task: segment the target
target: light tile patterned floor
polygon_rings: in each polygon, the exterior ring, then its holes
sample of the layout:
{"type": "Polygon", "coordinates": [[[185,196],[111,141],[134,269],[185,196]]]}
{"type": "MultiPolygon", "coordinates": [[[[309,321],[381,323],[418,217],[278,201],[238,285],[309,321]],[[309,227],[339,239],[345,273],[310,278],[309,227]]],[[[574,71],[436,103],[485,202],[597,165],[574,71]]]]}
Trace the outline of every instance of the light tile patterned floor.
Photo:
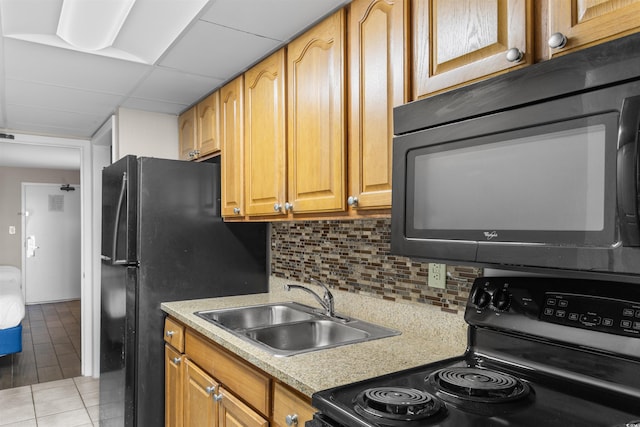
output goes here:
{"type": "Polygon", "coordinates": [[[67,379],[2,390],[0,390],[0,427],[76,427],[98,426],[99,380],[91,377],[78,377],[71,379],[67,379]]]}

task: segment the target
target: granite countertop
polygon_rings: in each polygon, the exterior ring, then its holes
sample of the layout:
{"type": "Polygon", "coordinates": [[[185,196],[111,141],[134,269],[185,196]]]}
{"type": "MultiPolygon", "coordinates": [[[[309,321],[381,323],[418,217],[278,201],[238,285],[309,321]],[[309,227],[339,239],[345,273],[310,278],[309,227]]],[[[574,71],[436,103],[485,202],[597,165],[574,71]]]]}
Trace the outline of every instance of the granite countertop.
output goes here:
{"type": "MultiPolygon", "coordinates": [[[[312,297],[304,292],[293,290],[287,293],[283,289],[284,284],[297,282],[270,277],[270,293],[161,303],[161,309],[168,314],[281,381],[310,397],[314,392],[460,355],[464,352],[467,341],[466,335],[467,327],[462,316],[443,312],[434,306],[387,301],[363,295],[333,290],[336,312],[347,316],[374,323],[401,331],[401,335],[286,357],[275,357],[260,348],[193,314],[195,311],[280,302],[293,301],[316,307],[317,303],[312,297]]],[[[319,286],[303,284],[320,293],[319,286]]]]}

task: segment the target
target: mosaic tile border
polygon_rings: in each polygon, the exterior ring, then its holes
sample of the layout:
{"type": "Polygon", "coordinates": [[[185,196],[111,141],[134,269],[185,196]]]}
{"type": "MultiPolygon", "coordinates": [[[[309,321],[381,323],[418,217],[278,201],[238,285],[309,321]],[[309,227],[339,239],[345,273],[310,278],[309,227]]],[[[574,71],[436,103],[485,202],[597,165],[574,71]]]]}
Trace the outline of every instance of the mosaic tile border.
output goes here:
{"type": "Polygon", "coordinates": [[[447,265],[447,277],[445,289],[434,288],[427,285],[429,263],[390,254],[390,234],[391,226],[389,218],[373,219],[284,222],[272,223],[271,234],[271,269],[274,276],[287,279],[305,282],[311,277],[321,280],[328,285],[349,292],[362,293],[392,301],[403,301],[437,306],[443,311],[456,314],[464,311],[473,280],[483,274],[481,268],[467,266],[447,265]]]}

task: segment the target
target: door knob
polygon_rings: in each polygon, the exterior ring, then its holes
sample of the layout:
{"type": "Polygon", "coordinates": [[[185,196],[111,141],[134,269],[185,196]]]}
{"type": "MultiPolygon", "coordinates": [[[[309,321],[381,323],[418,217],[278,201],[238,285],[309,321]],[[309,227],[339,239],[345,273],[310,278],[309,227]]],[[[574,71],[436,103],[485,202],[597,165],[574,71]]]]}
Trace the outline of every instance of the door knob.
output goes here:
{"type": "Polygon", "coordinates": [[[516,63],[521,61],[522,60],[524,56],[523,52],[519,49],[514,47],[506,51],[506,58],[508,62],[516,63]]]}
{"type": "Polygon", "coordinates": [[[298,424],[298,415],[296,414],[289,414],[291,415],[287,415],[285,419],[286,425],[290,427],[293,426],[297,426],[298,424]]]}
{"type": "Polygon", "coordinates": [[[549,37],[548,42],[548,46],[553,49],[558,49],[563,48],[566,44],[568,40],[566,36],[560,32],[556,32],[549,37]]]}

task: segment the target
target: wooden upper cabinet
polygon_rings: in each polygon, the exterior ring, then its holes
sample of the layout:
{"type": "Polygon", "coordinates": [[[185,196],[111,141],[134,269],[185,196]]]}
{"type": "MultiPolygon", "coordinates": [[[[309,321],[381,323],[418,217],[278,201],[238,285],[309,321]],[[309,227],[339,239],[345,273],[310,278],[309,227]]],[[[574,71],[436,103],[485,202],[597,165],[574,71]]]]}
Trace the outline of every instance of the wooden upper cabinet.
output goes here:
{"type": "Polygon", "coordinates": [[[287,87],[288,191],[288,202],[293,204],[293,213],[345,211],[346,173],[345,32],[345,13],[343,8],[289,44],[287,55],[287,87]]]}
{"type": "Polygon", "coordinates": [[[198,156],[205,156],[220,151],[219,122],[219,92],[216,91],[197,104],[197,146],[198,156]]]}
{"type": "Polygon", "coordinates": [[[534,61],[533,47],[532,0],[415,0],[413,4],[414,98],[420,98],[449,88],[478,80],[530,64],[534,61]],[[516,49],[522,53],[522,59],[514,62],[508,54],[518,53],[509,49],[516,49]]]}
{"type": "Polygon", "coordinates": [[[243,208],[243,83],[243,77],[240,76],[224,86],[220,90],[220,129],[221,151],[221,210],[222,216],[230,217],[244,215],[243,208]]]}
{"type": "Polygon", "coordinates": [[[197,127],[196,120],[196,108],[195,106],[180,115],[178,119],[179,135],[179,160],[191,160],[195,154],[197,137],[196,132],[197,127]]]}
{"type": "Polygon", "coordinates": [[[349,73],[350,79],[349,118],[349,204],[353,209],[389,208],[391,204],[392,145],[393,129],[393,107],[406,103],[408,99],[408,43],[407,26],[408,0],[355,0],[350,4],[349,27],[349,73]]]}
{"type": "Polygon", "coordinates": [[[281,49],[245,73],[244,88],[245,101],[244,105],[245,127],[244,153],[245,159],[245,207],[247,215],[280,215],[285,213],[284,204],[286,200],[286,148],[285,77],[285,50],[281,49]],[[273,207],[283,206],[279,210],[273,207]]]}
{"type": "Polygon", "coordinates": [[[549,46],[549,56],[555,56],[633,33],[640,31],[640,0],[562,0],[549,2],[549,37],[555,33],[562,33],[567,39],[565,47],[555,49],[549,46]]]}

